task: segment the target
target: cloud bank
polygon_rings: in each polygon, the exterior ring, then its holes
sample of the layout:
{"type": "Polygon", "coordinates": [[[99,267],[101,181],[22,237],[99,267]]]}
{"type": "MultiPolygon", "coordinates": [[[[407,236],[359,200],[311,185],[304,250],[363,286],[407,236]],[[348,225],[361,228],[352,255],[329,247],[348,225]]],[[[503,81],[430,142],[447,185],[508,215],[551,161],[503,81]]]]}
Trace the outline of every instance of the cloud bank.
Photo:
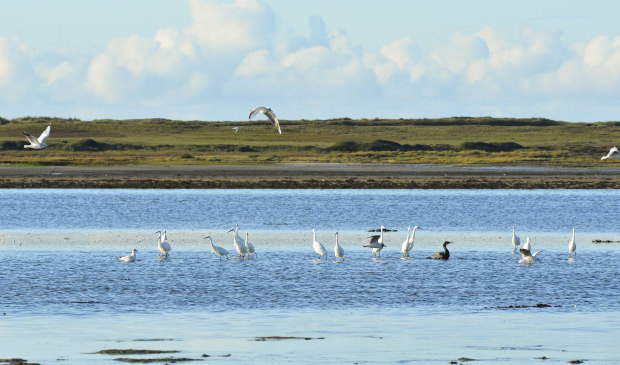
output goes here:
{"type": "Polygon", "coordinates": [[[158,117],[179,119],[240,120],[247,118],[247,110],[256,105],[269,105],[284,119],[349,117],[358,118],[391,117],[439,117],[452,115],[523,117],[532,116],[574,121],[618,120],[617,96],[620,92],[620,36],[600,35],[571,45],[563,41],[561,33],[526,27],[508,36],[493,28],[483,27],[474,33],[458,32],[426,49],[420,47],[414,35],[388,40],[378,49],[370,50],[352,42],[344,29],[334,28],[318,16],[308,18],[308,34],[285,34],[276,10],[257,0],[238,0],[228,3],[199,0],[190,0],[191,23],[182,29],[162,28],[150,37],[131,35],[109,40],[105,48],[88,54],[78,49],[65,49],[47,53],[31,48],[14,37],[0,37],[0,101],[4,106],[1,116],[45,115],[88,119],[158,117]]]}

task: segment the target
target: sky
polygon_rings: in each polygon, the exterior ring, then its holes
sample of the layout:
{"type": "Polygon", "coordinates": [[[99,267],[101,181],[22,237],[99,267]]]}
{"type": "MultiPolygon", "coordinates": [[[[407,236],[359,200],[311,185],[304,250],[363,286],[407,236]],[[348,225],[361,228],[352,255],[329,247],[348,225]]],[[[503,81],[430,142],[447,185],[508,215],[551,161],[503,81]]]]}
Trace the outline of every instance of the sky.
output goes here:
{"type": "Polygon", "coordinates": [[[99,119],[164,118],[180,120],[245,121],[252,106],[270,106],[281,119],[380,118],[431,118],[456,116],[535,117],[584,122],[620,120],[620,29],[617,25],[618,1],[526,0],[512,1],[324,0],[26,0],[0,2],[0,117],[49,116],[88,120],[99,119]]]}

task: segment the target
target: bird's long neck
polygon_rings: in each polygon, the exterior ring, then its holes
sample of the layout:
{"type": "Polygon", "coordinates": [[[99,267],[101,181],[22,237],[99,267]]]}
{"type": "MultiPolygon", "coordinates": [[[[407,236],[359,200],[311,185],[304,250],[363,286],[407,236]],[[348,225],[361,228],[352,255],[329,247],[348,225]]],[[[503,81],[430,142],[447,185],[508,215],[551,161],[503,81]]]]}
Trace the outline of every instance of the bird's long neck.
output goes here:
{"type": "Polygon", "coordinates": [[[416,231],[418,227],[414,227],[412,231],[411,238],[410,236],[410,241],[413,241],[415,236],[416,231]]]}
{"type": "Polygon", "coordinates": [[[573,228],[572,237],[573,243],[575,239],[575,228],[573,228]]]}

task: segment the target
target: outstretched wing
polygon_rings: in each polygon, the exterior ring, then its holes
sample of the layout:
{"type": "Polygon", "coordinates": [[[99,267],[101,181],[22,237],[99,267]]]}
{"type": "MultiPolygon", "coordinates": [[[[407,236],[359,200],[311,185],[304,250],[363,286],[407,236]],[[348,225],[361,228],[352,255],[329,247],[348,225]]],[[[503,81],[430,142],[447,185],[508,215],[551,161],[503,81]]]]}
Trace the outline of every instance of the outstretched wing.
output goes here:
{"type": "Polygon", "coordinates": [[[42,133],[39,137],[38,140],[39,143],[43,143],[49,136],[51,131],[51,127],[49,124],[47,127],[42,133]]]}
{"type": "Polygon", "coordinates": [[[281,131],[278,118],[277,117],[273,111],[269,108],[265,110],[264,113],[270,120],[273,126],[278,130],[279,134],[281,134],[281,131]]]}
{"type": "Polygon", "coordinates": [[[24,135],[32,145],[39,146],[40,144],[37,138],[26,132],[23,132],[24,135]]]}
{"type": "Polygon", "coordinates": [[[532,257],[534,257],[539,253],[543,251],[544,250],[539,250],[535,252],[532,254],[532,257]]]}
{"type": "Polygon", "coordinates": [[[250,110],[249,119],[252,119],[256,114],[260,112],[260,113],[264,113],[265,107],[259,106],[260,107],[256,107],[250,110]]]}

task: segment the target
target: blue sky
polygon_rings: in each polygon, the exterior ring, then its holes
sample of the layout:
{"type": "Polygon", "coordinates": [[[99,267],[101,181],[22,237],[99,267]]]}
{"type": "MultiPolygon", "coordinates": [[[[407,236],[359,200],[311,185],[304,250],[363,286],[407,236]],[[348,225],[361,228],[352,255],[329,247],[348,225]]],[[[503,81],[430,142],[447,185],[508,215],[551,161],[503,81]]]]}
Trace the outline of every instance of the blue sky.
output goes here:
{"type": "Polygon", "coordinates": [[[245,120],[250,108],[257,105],[271,106],[281,119],[374,118],[425,118],[457,116],[538,117],[572,121],[620,120],[620,33],[615,17],[620,11],[620,3],[613,1],[523,1],[305,0],[127,0],[30,0],[0,2],[0,117],[35,116],[76,117],[82,119],[157,117],[188,120],[245,120]]]}

